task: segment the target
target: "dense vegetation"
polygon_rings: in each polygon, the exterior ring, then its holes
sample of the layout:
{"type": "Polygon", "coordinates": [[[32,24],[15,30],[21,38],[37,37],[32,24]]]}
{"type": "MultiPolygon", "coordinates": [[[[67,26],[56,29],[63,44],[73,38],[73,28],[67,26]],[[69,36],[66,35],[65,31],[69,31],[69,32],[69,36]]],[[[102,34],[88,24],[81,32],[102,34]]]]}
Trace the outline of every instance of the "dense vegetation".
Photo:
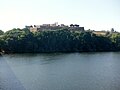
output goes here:
{"type": "Polygon", "coordinates": [[[0,51],[4,51],[7,53],[28,53],[51,52],[86,52],[103,51],[120,51],[120,34],[108,34],[105,36],[99,35],[99,36],[94,34],[90,31],[81,31],[83,32],[77,31],[70,31],[66,29],[59,30],[47,31],[34,32],[34,33],[31,32],[27,29],[11,29],[13,30],[8,31],[4,33],[4,32],[0,34],[0,51]]]}

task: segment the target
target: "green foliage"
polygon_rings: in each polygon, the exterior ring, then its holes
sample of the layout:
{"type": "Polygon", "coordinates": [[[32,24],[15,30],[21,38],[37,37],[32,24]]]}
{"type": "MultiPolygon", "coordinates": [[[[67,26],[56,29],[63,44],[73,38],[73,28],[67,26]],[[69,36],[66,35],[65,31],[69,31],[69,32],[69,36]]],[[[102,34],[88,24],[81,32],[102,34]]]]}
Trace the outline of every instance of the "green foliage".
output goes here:
{"type": "Polygon", "coordinates": [[[4,33],[4,34],[0,39],[0,49],[5,51],[7,53],[28,53],[51,52],[86,52],[103,51],[115,51],[120,50],[120,34],[112,34],[112,35],[108,37],[109,36],[98,36],[89,31],[81,31],[83,32],[77,31],[70,31],[67,29],[55,30],[49,31],[45,31],[35,32],[33,33],[29,31],[30,30],[23,28],[25,29],[13,29],[4,33]]]}
{"type": "Polygon", "coordinates": [[[118,34],[112,34],[110,38],[111,38],[111,42],[112,41],[114,45],[117,50],[120,50],[120,33],[116,33],[118,34]]]}
{"type": "Polygon", "coordinates": [[[0,31],[0,35],[3,35],[4,33],[1,29],[0,31]]]}

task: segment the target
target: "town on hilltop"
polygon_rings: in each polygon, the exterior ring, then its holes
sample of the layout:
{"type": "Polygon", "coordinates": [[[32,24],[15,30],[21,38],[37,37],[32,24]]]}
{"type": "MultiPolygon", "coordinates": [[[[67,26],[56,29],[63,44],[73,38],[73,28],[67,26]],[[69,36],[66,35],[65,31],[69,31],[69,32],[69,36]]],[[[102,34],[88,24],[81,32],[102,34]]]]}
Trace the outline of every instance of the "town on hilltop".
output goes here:
{"type": "Polygon", "coordinates": [[[114,28],[111,28],[111,30],[105,31],[106,30],[97,31],[89,29],[87,30],[77,24],[70,24],[69,26],[67,25],[55,23],[53,24],[48,24],[25,26],[27,27],[22,29],[18,28],[15,28],[4,33],[1,29],[0,40],[0,52],[3,53],[42,53],[61,52],[94,52],[111,51],[120,51],[120,33],[114,30],[114,28]]]}
{"type": "MultiPolygon", "coordinates": [[[[51,31],[63,29],[67,29],[71,31],[85,31],[84,27],[79,26],[81,25],[75,24],[66,25],[64,24],[58,24],[58,22],[56,22],[52,24],[48,24],[36,25],[25,26],[25,28],[29,29],[31,33],[32,32],[46,31],[51,31]]],[[[88,31],[90,31],[95,34],[98,35],[106,35],[108,33],[112,33],[116,34],[120,32],[115,31],[114,28],[111,28],[110,32],[108,29],[107,31],[105,30],[97,31],[88,29],[90,30],[88,31]]]]}
{"type": "Polygon", "coordinates": [[[33,25],[29,26],[24,26],[32,32],[42,31],[49,30],[54,30],[63,29],[64,28],[65,29],[79,31],[84,31],[84,27],[80,27],[80,25],[76,24],[70,24],[69,26],[64,24],[60,24],[59,26],[58,22],[56,22],[52,24],[45,24],[39,25],[35,25],[31,26],[33,25]]]}

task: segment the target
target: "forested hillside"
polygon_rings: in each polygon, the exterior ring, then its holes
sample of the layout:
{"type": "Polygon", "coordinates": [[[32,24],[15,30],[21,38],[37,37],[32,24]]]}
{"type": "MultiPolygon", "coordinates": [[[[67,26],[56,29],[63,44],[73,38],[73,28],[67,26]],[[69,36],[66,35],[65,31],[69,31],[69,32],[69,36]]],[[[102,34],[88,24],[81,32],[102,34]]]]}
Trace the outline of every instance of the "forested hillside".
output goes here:
{"type": "Polygon", "coordinates": [[[10,53],[33,53],[50,52],[88,52],[105,51],[120,51],[120,34],[109,34],[102,36],[104,35],[99,35],[94,34],[90,31],[70,31],[66,29],[57,30],[49,31],[45,31],[35,32],[33,33],[31,32],[27,29],[13,29],[3,33],[1,30],[0,37],[0,50],[1,52],[10,53]]]}

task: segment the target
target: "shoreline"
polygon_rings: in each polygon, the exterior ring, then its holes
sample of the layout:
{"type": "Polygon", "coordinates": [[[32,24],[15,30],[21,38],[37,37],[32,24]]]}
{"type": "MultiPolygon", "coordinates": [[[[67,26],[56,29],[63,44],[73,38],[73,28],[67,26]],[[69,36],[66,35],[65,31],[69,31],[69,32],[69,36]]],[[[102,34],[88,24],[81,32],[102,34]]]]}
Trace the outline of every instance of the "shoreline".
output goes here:
{"type": "Polygon", "coordinates": [[[100,53],[109,52],[107,53],[112,52],[120,52],[120,51],[84,51],[80,52],[76,51],[78,52],[72,51],[70,52],[16,52],[12,53],[14,52],[8,53],[0,53],[0,56],[4,55],[7,54],[5,55],[10,54],[49,54],[60,53],[62,54],[67,53],[65,54],[70,53],[100,53]]]}

